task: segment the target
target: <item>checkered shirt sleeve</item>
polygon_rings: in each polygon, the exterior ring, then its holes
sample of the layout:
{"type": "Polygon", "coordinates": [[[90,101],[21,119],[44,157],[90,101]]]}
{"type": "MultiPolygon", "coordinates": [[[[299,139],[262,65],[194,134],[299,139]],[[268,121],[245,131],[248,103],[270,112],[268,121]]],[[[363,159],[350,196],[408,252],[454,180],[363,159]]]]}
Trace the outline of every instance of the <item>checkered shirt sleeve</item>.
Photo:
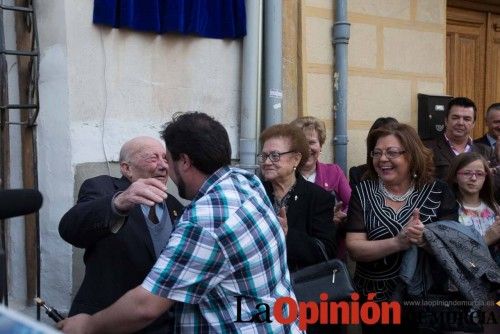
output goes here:
{"type": "Polygon", "coordinates": [[[282,325],[275,321],[270,323],[236,323],[237,297],[242,295],[241,310],[244,319],[249,319],[257,313],[256,304],[265,303],[272,306],[278,297],[293,296],[286,260],[285,238],[260,180],[250,173],[230,168],[222,168],[209,178],[201,188],[197,196],[185,210],[160,257],[141,286],[153,294],[181,302],[176,307],[176,326],[184,332],[209,333],[230,333],[234,332],[257,333],[263,332],[276,333],[288,333],[297,332],[297,324],[282,325]]]}

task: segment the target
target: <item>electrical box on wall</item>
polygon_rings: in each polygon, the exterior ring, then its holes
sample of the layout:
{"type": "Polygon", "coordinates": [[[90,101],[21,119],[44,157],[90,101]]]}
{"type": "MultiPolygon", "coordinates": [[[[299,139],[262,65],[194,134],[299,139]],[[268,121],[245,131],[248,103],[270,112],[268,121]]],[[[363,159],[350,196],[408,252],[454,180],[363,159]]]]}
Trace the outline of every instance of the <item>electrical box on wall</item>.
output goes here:
{"type": "Polygon", "coordinates": [[[444,132],[444,117],[446,105],[453,98],[450,96],[442,96],[434,95],[418,94],[418,133],[421,139],[431,139],[444,132]]]}

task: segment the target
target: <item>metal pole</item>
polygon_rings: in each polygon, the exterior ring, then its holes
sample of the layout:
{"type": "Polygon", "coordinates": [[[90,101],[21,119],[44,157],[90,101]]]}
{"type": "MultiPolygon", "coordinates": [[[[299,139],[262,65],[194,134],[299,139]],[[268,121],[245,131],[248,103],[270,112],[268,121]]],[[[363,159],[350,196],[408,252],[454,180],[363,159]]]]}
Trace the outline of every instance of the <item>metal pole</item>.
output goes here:
{"type": "MultiPolygon", "coordinates": [[[[8,149],[10,145],[9,125],[5,123],[9,122],[9,114],[8,110],[0,110],[0,189],[5,189],[9,187],[10,181],[10,150],[8,149]]],[[[6,237],[5,220],[0,220],[0,302],[8,307],[7,267],[6,252],[6,237]]],[[[0,54],[0,105],[7,105],[9,100],[8,89],[8,73],[7,62],[4,54],[0,54]]],[[[4,27],[3,9],[0,12],[0,51],[5,49],[4,27]]]]}
{"type": "Polygon", "coordinates": [[[262,50],[262,0],[245,0],[247,20],[247,35],[243,38],[242,71],[242,91],[240,121],[240,137],[239,141],[240,145],[239,149],[240,153],[240,167],[255,172],[258,166],[256,164],[257,140],[257,136],[260,131],[261,76],[262,50]]]}
{"type": "Polygon", "coordinates": [[[282,100],[283,96],[282,89],[282,0],[266,0],[264,10],[264,101],[265,122],[263,126],[267,127],[282,122],[282,100]]]}
{"type": "Polygon", "coordinates": [[[333,78],[334,96],[334,121],[335,135],[333,139],[335,161],[343,170],[347,174],[347,145],[348,141],[347,132],[347,105],[348,65],[348,45],[350,34],[350,23],[347,22],[347,0],[335,0],[335,17],[332,34],[334,49],[334,74],[333,78]]]}

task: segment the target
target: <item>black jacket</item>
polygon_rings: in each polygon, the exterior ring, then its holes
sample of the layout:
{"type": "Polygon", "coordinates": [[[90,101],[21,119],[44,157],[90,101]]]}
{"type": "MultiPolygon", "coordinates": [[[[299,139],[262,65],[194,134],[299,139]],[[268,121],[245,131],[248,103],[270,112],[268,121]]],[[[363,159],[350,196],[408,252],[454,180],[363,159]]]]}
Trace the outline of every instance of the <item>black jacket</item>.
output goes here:
{"type": "MultiPolygon", "coordinates": [[[[292,191],[288,205],[287,213],[288,231],[286,238],[287,256],[289,270],[293,272],[307,266],[325,261],[324,256],[319,248],[315,239],[319,239],[325,246],[330,259],[336,256],[336,227],[333,221],[333,211],[335,203],[335,196],[331,194],[316,184],[306,181],[303,177],[298,175],[296,185],[292,191]]],[[[269,198],[273,201],[273,189],[270,182],[266,181],[264,185],[269,198]]]]}
{"type": "Polygon", "coordinates": [[[489,147],[491,147],[491,145],[488,139],[486,134],[481,137],[473,141],[475,142],[473,143],[485,145],[489,147]]]}
{"type": "MultiPolygon", "coordinates": [[[[69,315],[81,313],[93,314],[109,306],[127,292],[141,284],[156,261],[155,251],[145,219],[140,206],[136,205],[131,211],[124,224],[116,234],[110,233],[110,224],[118,217],[112,212],[111,201],[115,193],[127,189],[130,183],[125,177],[119,179],[104,175],[85,180],[80,189],[77,204],[68,211],[62,218],[59,225],[59,233],[64,240],[76,247],[85,248],[84,260],[85,264],[85,275],[81,286],[73,301],[69,315]]],[[[169,333],[173,324],[167,312],[140,333],[169,333]]],[[[165,201],[173,224],[182,213],[183,206],[170,194],[165,201]]]]}
{"type": "Polygon", "coordinates": [[[349,169],[349,182],[352,190],[353,189],[354,189],[358,183],[359,184],[363,179],[363,177],[368,170],[368,165],[366,164],[361,164],[363,165],[353,166],[349,169]]]}
{"type": "MultiPolygon", "coordinates": [[[[450,166],[452,161],[456,156],[452,149],[446,140],[443,134],[442,134],[433,139],[424,141],[424,144],[433,151],[435,170],[435,177],[441,179],[446,180],[448,172],[450,166]]],[[[472,143],[472,151],[481,154],[487,160],[496,160],[493,150],[491,148],[481,144],[472,143]]]]}

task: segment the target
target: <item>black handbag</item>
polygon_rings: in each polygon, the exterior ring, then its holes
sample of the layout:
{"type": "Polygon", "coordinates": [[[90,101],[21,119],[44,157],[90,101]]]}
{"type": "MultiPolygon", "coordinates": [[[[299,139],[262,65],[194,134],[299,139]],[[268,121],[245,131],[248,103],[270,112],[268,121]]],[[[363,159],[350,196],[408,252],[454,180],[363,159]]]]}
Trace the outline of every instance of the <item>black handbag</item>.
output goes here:
{"type": "Polygon", "coordinates": [[[302,302],[312,301],[320,303],[320,293],[328,293],[328,301],[334,301],[351,300],[351,295],[355,290],[348,272],[346,265],[339,259],[333,259],[329,260],[326,250],[322,242],[316,239],[318,246],[325,258],[326,262],[315,264],[299,270],[291,274],[293,289],[298,302],[302,302]]]}

